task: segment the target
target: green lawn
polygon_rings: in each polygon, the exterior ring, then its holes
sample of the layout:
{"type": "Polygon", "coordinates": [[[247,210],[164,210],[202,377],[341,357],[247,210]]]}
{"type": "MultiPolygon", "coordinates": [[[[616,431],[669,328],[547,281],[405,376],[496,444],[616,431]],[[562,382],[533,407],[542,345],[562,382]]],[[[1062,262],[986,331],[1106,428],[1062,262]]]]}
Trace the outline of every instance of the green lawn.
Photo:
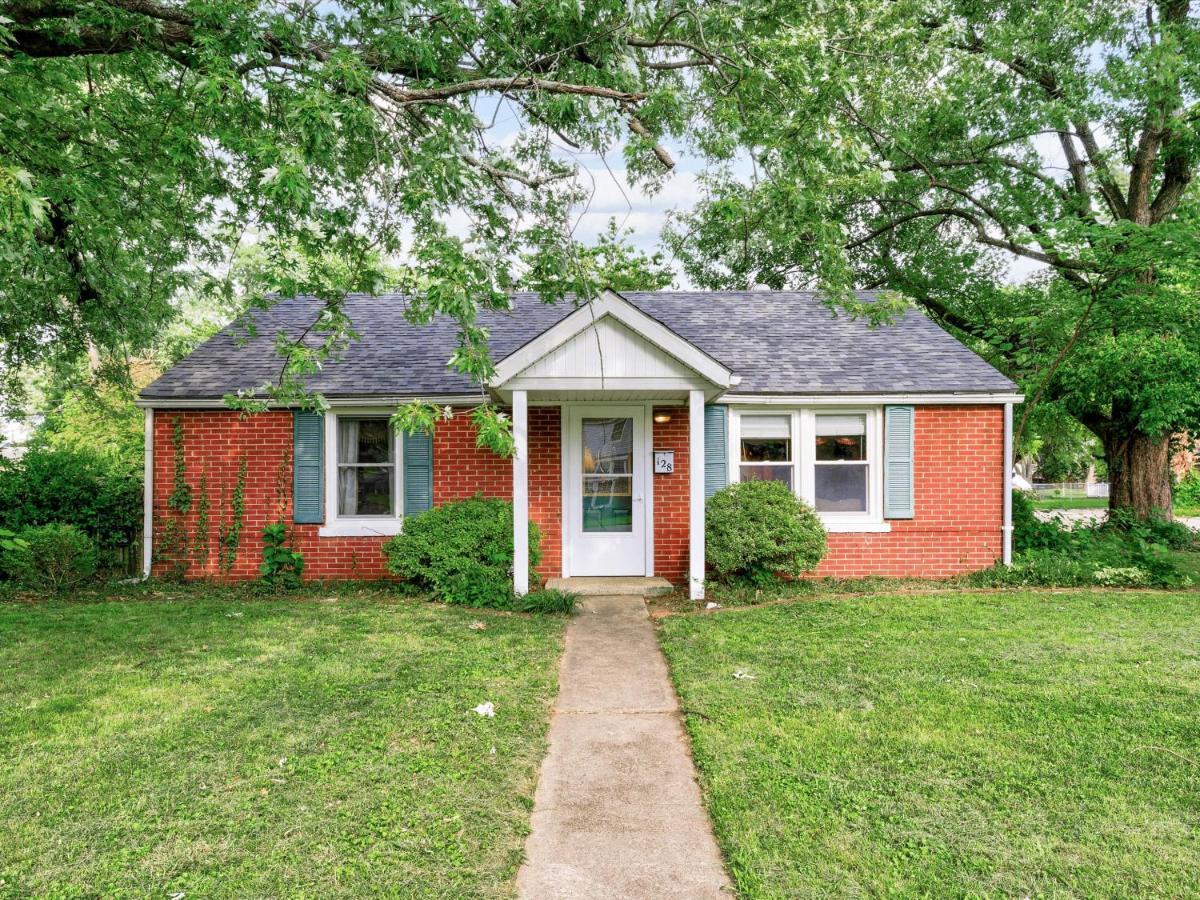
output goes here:
{"type": "Polygon", "coordinates": [[[1047,510],[1062,509],[1108,509],[1108,498],[1045,498],[1032,500],[1032,504],[1035,509],[1047,510]]]}
{"type": "Polygon", "coordinates": [[[660,632],[679,689],[715,829],[742,897],[895,896],[1183,896],[1195,893],[1200,851],[1200,594],[1041,592],[819,598],[739,611],[667,617],[660,632]]]}
{"type": "Polygon", "coordinates": [[[522,852],[538,765],[542,757],[564,621],[447,608],[370,592],[270,600],[210,588],[173,591],[130,589],[137,600],[0,605],[0,896],[275,897],[288,896],[510,896],[522,852]],[[495,703],[494,719],[470,711],[485,700],[495,703]]]}

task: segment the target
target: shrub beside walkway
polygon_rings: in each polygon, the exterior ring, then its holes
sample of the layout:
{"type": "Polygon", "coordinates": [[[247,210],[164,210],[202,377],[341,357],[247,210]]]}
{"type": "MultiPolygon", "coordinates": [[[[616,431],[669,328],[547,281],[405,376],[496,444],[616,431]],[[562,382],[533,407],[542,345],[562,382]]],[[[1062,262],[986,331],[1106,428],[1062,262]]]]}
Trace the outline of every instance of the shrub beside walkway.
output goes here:
{"type": "Polygon", "coordinates": [[[551,724],[549,753],[541,769],[526,859],[517,879],[523,898],[711,898],[728,896],[722,863],[700,795],[677,700],[643,600],[629,596],[587,598],[568,626],[557,701],[551,724]]]}

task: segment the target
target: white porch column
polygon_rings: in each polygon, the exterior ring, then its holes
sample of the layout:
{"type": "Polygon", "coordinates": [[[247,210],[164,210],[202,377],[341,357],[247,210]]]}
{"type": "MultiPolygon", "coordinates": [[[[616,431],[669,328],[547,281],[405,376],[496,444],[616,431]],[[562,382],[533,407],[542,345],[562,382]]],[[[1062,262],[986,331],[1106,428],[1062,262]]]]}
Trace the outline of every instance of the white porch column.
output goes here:
{"type": "Polygon", "coordinates": [[[705,534],[704,530],[705,516],[705,400],[703,391],[691,390],[689,394],[689,589],[691,600],[704,600],[705,556],[705,534]]]}
{"type": "Polygon", "coordinates": [[[515,390],[512,396],[513,433],[515,445],[513,460],[514,554],[514,568],[513,572],[514,590],[517,595],[526,595],[529,590],[528,495],[528,414],[527,391],[515,390]]]}

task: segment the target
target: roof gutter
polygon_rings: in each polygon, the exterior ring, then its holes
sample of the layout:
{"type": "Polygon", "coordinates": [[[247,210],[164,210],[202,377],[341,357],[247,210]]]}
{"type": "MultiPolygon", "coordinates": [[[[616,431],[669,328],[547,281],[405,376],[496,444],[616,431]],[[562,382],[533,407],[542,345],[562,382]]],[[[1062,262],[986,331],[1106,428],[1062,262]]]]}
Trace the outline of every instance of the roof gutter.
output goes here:
{"type": "MultiPolygon", "coordinates": [[[[380,396],[366,395],[332,398],[327,396],[324,401],[330,408],[371,406],[401,406],[414,401],[423,401],[440,405],[451,405],[455,406],[479,404],[486,399],[482,394],[455,394],[451,395],[434,395],[380,396]]],[[[203,409],[236,411],[222,398],[175,398],[141,397],[134,401],[136,406],[145,409],[203,409]]],[[[267,409],[294,409],[298,404],[267,401],[267,409]]]]}
{"type": "Polygon", "coordinates": [[[910,392],[906,393],[842,393],[774,395],[727,393],[719,397],[715,402],[726,404],[764,405],[773,406],[843,406],[851,404],[958,405],[987,405],[1020,403],[1024,396],[1014,392],[956,392],[924,393],[910,392]]]}

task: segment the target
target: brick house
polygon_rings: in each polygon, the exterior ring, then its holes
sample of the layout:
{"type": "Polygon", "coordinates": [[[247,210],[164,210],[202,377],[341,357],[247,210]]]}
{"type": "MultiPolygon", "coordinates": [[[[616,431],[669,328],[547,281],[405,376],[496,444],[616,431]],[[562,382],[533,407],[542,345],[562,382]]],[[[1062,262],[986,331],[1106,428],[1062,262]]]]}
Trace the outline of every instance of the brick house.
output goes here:
{"type": "Polygon", "coordinates": [[[829,534],[830,550],[817,575],[947,576],[986,567],[1010,555],[1009,458],[1012,404],[1021,400],[1012,382],[915,310],[877,328],[831,311],[813,294],[796,292],[609,292],[583,306],[541,304],[535,295],[514,294],[511,311],[481,313],[497,363],[494,379],[483,389],[445,368],[456,343],[454,323],[408,324],[403,296],[350,296],[346,309],[362,338],[307,382],[330,406],[324,415],[281,408],[243,416],[224,407],[224,396],[269,382],[279,374],[276,334],[300,335],[313,321],[321,302],[297,297],[255,314],[254,333],[231,325],[141,392],[147,427],[145,525],[147,572],[163,572],[165,547],[186,532],[186,547],[174,546],[175,562],[191,577],[253,578],[259,566],[258,534],[269,521],[290,522],[310,578],[378,577],[385,573],[380,545],[403,528],[404,516],[475,493],[515,500],[515,588],[526,591],[526,521],[542,529],[541,576],[660,575],[703,596],[705,499],[730,482],[752,478],[782,480],[817,510],[829,534]],[[486,397],[510,409],[518,451],[511,460],[476,447],[468,411],[486,397]],[[434,402],[448,410],[431,434],[399,435],[387,428],[387,415],[414,397],[434,402]],[[241,547],[228,554],[232,509],[240,504],[241,547]],[[172,495],[184,483],[193,501],[181,510],[172,495]]]}

